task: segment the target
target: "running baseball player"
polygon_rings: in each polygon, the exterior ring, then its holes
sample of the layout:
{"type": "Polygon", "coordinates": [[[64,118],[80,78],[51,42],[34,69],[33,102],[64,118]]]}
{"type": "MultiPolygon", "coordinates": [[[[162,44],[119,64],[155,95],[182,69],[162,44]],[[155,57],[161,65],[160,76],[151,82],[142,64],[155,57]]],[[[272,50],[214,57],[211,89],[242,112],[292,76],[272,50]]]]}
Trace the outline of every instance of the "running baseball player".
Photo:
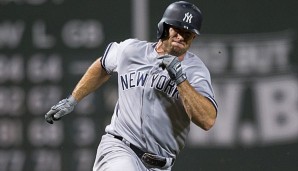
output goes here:
{"type": "Polygon", "coordinates": [[[158,42],[151,42],[129,39],[119,43],[114,42],[109,44],[103,55],[90,66],[73,91],[70,97],[62,100],[54,106],[50,110],[45,116],[46,121],[51,124],[72,111],[77,103],[90,93],[96,90],[109,79],[113,72],[118,72],[118,85],[119,95],[110,124],[106,127],[105,132],[98,147],[93,171],[116,171],[123,170],[132,171],[171,170],[174,163],[180,151],[184,148],[186,139],[190,129],[191,122],[205,130],[209,130],[214,125],[217,114],[217,108],[211,84],[210,73],[199,57],[188,51],[194,38],[199,35],[202,21],[201,11],[193,4],[183,1],[179,1],[171,4],[167,7],[157,29],[158,42]]]}

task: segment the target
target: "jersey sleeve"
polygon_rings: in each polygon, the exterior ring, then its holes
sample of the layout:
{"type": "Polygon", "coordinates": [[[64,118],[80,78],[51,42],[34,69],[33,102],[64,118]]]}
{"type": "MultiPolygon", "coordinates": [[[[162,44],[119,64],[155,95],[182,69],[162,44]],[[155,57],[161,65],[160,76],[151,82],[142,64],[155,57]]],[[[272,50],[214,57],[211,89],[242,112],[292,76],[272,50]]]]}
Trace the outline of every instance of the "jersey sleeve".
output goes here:
{"type": "Polygon", "coordinates": [[[101,63],[103,67],[106,71],[108,74],[112,74],[112,72],[116,72],[117,71],[118,61],[117,63],[120,52],[118,51],[121,51],[120,44],[119,44],[115,42],[111,42],[107,47],[104,53],[104,54],[101,59],[101,63]]]}
{"type": "Polygon", "coordinates": [[[205,66],[204,64],[201,64],[201,66],[199,70],[193,70],[193,72],[189,72],[192,74],[188,76],[190,84],[194,87],[195,90],[210,100],[213,104],[216,109],[217,110],[218,110],[218,106],[216,102],[213,89],[211,83],[211,79],[209,71],[205,66]]]}
{"type": "Polygon", "coordinates": [[[210,80],[206,79],[201,79],[194,87],[196,91],[200,93],[211,101],[216,109],[216,111],[218,110],[218,106],[215,99],[213,90],[210,80]]]}

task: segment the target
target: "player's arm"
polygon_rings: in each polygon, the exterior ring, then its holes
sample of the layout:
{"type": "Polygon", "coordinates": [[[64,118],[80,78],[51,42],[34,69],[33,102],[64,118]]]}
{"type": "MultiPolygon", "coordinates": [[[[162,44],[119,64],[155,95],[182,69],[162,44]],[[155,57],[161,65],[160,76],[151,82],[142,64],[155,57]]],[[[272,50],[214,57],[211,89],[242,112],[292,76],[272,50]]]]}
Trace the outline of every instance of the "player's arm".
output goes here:
{"type": "Polygon", "coordinates": [[[67,98],[62,100],[57,104],[52,107],[49,112],[46,113],[45,118],[47,122],[52,124],[54,121],[58,120],[65,115],[71,113],[74,108],[75,105],[81,100],[88,95],[93,92],[109,79],[110,77],[102,66],[101,63],[100,59],[97,59],[88,69],[76,86],[72,93],[70,97],[67,98]]]}
{"type": "Polygon", "coordinates": [[[186,80],[182,82],[177,86],[183,105],[189,117],[192,121],[194,123],[200,127],[205,130],[209,130],[214,124],[216,119],[216,110],[213,104],[210,100],[199,93],[193,88],[187,80],[186,80]]]}
{"type": "Polygon", "coordinates": [[[76,99],[74,100],[79,101],[81,100],[88,95],[93,92],[98,88],[110,78],[110,76],[102,67],[100,59],[97,59],[88,69],[76,86],[72,93],[72,96],[76,99]]]}
{"type": "Polygon", "coordinates": [[[178,58],[178,57],[170,55],[165,55],[160,57],[158,58],[162,59],[162,63],[159,65],[163,68],[167,69],[168,73],[171,78],[176,84],[185,109],[189,117],[192,121],[194,123],[199,126],[204,130],[208,130],[214,125],[216,117],[216,110],[214,106],[210,100],[203,96],[194,89],[187,80],[186,75],[182,70],[181,63],[178,58]]]}

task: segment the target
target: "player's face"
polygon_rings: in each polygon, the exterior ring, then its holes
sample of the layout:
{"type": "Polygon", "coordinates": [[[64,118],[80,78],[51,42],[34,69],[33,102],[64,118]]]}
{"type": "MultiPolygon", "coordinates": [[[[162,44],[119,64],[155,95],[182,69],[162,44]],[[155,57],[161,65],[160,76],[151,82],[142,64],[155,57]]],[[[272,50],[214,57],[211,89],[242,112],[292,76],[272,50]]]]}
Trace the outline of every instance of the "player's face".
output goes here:
{"type": "Polygon", "coordinates": [[[175,28],[176,27],[171,27],[170,26],[169,31],[168,39],[164,41],[165,45],[164,47],[166,48],[165,50],[170,54],[172,55],[179,56],[183,55],[189,48],[191,44],[193,39],[195,38],[195,34],[192,32],[185,29],[175,28]]]}

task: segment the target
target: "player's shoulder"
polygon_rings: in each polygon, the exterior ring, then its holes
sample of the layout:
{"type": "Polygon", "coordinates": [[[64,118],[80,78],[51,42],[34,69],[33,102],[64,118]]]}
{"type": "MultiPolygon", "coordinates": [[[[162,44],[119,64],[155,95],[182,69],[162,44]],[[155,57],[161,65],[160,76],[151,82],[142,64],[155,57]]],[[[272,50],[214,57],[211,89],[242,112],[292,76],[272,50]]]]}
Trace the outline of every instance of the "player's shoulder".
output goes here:
{"type": "Polygon", "coordinates": [[[185,58],[185,63],[192,65],[196,65],[198,66],[202,65],[205,66],[204,62],[201,60],[199,56],[189,51],[187,51],[185,58]]]}
{"type": "Polygon", "coordinates": [[[140,54],[144,53],[149,46],[150,44],[150,42],[146,41],[144,41],[136,39],[128,39],[124,40],[124,41],[120,43],[123,51],[121,51],[125,54],[140,54]]]}
{"type": "Polygon", "coordinates": [[[185,57],[185,59],[183,63],[185,68],[186,69],[191,71],[192,72],[198,71],[202,72],[209,73],[209,71],[207,67],[204,62],[203,62],[199,56],[193,53],[188,51],[185,57]]]}
{"type": "Polygon", "coordinates": [[[143,46],[148,44],[150,42],[142,40],[141,40],[134,38],[129,38],[131,39],[127,39],[121,42],[120,44],[123,44],[125,46],[143,46]]]}

